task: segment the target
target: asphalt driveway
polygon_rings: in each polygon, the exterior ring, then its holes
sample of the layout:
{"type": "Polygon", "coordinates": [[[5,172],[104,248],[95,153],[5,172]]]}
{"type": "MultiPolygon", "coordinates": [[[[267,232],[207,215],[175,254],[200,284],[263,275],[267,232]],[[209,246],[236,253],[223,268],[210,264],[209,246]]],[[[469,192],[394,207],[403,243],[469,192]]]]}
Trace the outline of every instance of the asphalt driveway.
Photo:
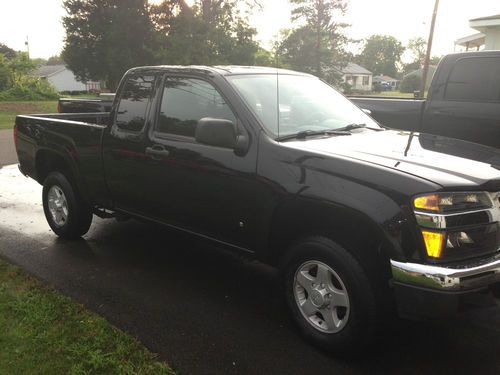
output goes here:
{"type": "Polygon", "coordinates": [[[0,257],[19,265],[108,319],[112,323],[136,336],[149,348],[183,374],[334,374],[441,373],[500,374],[500,306],[494,306],[465,314],[456,319],[432,323],[419,323],[394,320],[389,332],[365,358],[349,362],[338,360],[314,349],[297,336],[287,316],[275,270],[261,264],[240,259],[234,255],[156,226],[131,220],[123,223],[107,220],[96,219],[89,233],[79,242],[60,241],[49,229],[43,216],[41,204],[41,186],[21,175],[15,166],[0,168],[0,257]]]}
{"type": "Polygon", "coordinates": [[[17,156],[15,152],[15,148],[13,138],[13,129],[7,129],[5,130],[0,130],[0,167],[4,165],[8,165],[10,164],[17,163],[17,156]]]}

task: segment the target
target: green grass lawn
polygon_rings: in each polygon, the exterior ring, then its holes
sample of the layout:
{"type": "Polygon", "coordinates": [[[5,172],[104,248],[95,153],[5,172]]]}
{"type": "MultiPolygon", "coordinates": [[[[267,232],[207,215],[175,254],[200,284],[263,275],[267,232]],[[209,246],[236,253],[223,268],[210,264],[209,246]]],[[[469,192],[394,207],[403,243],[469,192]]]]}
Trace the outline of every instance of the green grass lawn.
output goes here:
{"type": "Polygon", "coordinates": [[[174,373],[134,338],[112,326],[104,319],[91,312],[60,293],[44,285],[16,267],[0,261],[0,374],[169,374],[174,373]]]}
{"type": "Polygon", "coordinates": [[[415,94],[411,93],[404,93],[397,91],[381,91],[383,92],[373,94],[374,96],[389,97],[404,97],[413,98],[415,94]]]}
{"type": "Polygon", "coordinates": [[[15,122],[15,117],[20,114],[32,114],[53,113],[57,112],[57,101],[40,101],[22,102],[24,101],[16,102],[0,102],[0,129],[9,129],[13,127],[15,122]]]}

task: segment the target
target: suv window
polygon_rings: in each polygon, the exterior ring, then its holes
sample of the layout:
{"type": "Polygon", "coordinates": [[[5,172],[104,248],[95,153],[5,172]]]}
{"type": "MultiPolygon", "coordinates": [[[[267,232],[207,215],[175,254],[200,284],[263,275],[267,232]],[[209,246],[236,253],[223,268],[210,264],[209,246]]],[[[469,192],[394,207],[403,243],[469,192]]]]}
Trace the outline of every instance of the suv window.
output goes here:
{"type": "Polygon", "coordinates": [[[160,132],[190,137],[194,137],[198,121],[203,118],[209,117],[229,120],[236,124],[236,118],[225,101],[216,89],[209,83],[200,79],[188,78],[167,78],[164,87],[159,117],[156,129],[160,132]]]}
{"type": "Polygon", "coordinates": [[[147,112],[150,104],[150,100],[153,90],[154,80],[154,76],[135,76],[128,79],[122,91],[116,119],[116,124],[120,129],[137,132],[141,131],[144,126],[147,112]]]}
{"type": "Polygon", "coordinates": [[[500,58],[491,57],[483,57],[481,58],[465,58],[457,62],[454,67],[450,76],[447,86],[445,98],[448,100],[479,101],[485,102],[500,101],[500,58]]]}

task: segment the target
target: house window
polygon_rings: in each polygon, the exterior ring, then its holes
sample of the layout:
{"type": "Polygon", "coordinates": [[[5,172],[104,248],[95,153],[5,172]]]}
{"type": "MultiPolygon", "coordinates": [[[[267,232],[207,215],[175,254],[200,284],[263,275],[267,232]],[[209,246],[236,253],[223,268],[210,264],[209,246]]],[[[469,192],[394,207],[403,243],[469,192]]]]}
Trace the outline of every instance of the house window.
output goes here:
{"type": "Polygon", "coordinates": [[[363,86],[368,86],[370,82],[369,77],[370,76],[363,76],[363,86]]]}

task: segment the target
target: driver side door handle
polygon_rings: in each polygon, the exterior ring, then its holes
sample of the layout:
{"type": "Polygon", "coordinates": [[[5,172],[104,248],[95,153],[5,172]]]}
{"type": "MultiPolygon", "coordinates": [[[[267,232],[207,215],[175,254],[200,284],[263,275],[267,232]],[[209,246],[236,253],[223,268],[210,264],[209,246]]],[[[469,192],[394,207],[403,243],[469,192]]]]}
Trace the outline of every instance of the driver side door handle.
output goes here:
{"type": "Polygon", "coordinates": [[[146,155],[149,155],[152,159],[156,160],[160,160],[164,157],[168,157],[171,153],[163,147],[165,146],[157,145],[153,145],[155,146],[147,147],[145,151],[146,155]]]}

